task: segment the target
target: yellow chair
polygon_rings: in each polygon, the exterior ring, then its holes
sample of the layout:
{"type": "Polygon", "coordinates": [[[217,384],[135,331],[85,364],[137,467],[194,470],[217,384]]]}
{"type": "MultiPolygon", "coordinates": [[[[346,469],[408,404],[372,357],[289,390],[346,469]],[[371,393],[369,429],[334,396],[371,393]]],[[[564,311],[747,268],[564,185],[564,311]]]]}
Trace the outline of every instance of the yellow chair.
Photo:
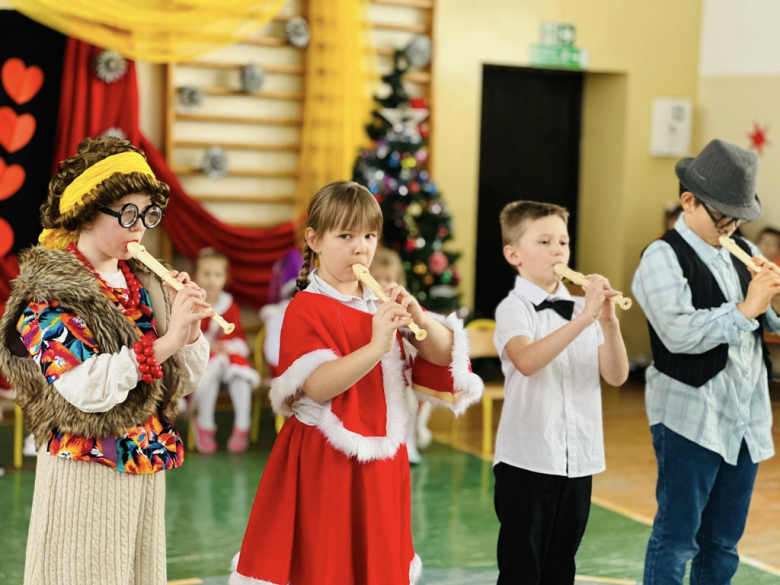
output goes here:
{"type": "Polygon", "coordinates": [[[14,442],[13,463],[15,469],[20,469],[23,464],[24,425],[24,421],[23,412],[21,408],[18,404],[14,404],[15,417],[14,436],[14,442]]]}
{"type": "MultiPolygon", "coordinates": [[[[469,323],[466,327],[470,348],[470,358],[499,357],[493,341],[496,325],[496,321],[489,319],[478,319],[469,323]]],[[[504,388],[503,383],[490,383],[485,385],[482,397],[483,414],[482,429],[482,454],[491,456],[493,452],[493,401],[504,399],[504,388]]],[[[457,440],[458,426],[457,418],[452,430],[452,444],[457,440]]]]}

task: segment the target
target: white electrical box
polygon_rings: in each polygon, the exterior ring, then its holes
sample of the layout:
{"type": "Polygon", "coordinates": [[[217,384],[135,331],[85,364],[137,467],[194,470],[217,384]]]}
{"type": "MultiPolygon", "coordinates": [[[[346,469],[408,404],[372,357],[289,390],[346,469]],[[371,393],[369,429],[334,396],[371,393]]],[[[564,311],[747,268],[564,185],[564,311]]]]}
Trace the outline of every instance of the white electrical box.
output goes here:
{"type": "Polygon", "coordinates": [[[692,103],[691,99],[675,98],[658,98],[653,100],[652,107],[651,137],[650,152],[652,156],[661,157],[685,157],[690,155],[692,127],[692,103]]]}

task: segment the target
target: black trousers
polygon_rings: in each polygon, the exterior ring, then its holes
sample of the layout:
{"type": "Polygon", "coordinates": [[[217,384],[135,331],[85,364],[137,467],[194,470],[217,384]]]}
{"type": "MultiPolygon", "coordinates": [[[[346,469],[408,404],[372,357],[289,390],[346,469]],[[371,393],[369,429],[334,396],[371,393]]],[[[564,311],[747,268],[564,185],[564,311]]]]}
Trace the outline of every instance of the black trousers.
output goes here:
{"type": "Polygon", "coordinates": [[[575,577],[575,556],[586,528],[589,515],[592,486],[592,477],[574,478],[541,474],[500,463],[494,467],[495,478],[495,508],[500,524],[497,552],[499,572],[498,585],[573,585],[575,577]]]}

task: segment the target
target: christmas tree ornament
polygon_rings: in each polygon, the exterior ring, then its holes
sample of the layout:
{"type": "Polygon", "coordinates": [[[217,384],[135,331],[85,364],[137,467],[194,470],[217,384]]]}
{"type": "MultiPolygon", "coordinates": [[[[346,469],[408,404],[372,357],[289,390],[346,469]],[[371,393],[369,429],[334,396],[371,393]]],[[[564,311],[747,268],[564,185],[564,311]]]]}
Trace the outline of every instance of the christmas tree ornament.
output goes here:
{"type": "Polygon", "coordinates": [[[438,275],[442,275],[449,266],[449,262],[446,256],[443,252],[439,251],[434,251],[430,256],[428,262],[428,267],[433,274],[438,275]]]}

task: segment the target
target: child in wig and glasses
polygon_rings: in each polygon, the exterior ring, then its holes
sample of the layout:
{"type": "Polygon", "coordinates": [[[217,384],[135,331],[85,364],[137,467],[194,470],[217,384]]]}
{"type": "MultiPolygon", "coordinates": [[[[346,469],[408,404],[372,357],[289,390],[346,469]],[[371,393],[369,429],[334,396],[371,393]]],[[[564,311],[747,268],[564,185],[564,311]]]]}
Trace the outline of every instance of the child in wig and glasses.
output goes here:
{"type": "Polygon", "coordinates": [[[20,271],[0,322],[0,366],[18,393],[17,402],[23,408],[38,449],[36,477],[27,546],[24,583],[28,585],[99,585],[110,584],[166,585],[165,472],[183,465],[184,449],[174,424],[180,397],[196,389],[208,362],[209,346],[201,334],[200,321],[213,315],[205,300],[205,292],[190,281],[187,273],[171,273],[185,287],[179,293],[161,282],[147,267],[132,259],[126,244],[141,241],[147,229],[158,227],[168,200],[169,187],[156,179],[142,152],[124,140],[105,137],[81,141],[77,154],[61,162],[41,211],[42,232],[39,245],[24,251],[19,255],[20,271]]]}

